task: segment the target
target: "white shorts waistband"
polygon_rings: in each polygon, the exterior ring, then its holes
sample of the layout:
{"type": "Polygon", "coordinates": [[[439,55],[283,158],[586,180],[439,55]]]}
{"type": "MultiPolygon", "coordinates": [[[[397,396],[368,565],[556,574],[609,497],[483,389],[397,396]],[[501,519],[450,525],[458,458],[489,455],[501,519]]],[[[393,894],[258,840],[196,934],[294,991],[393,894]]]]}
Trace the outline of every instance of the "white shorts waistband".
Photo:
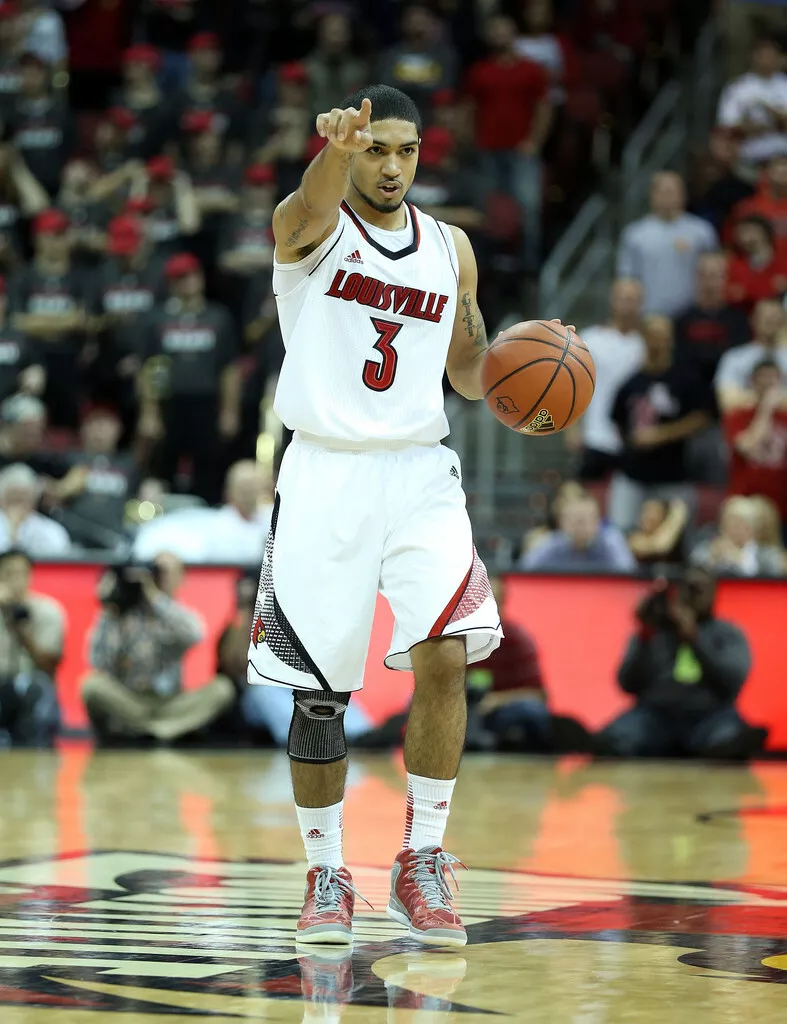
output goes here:
{"type": "Polygon", "coordinates": [[[293,442],[331,450],[357,453],[389,451],[400,451],[413,448],[432,448],[439,447],[440,442],[422,442],[407,440],[370,439],[362,441],[354,441],[336,438],[327,438],[295,430],[293,437],[293,442]]]}

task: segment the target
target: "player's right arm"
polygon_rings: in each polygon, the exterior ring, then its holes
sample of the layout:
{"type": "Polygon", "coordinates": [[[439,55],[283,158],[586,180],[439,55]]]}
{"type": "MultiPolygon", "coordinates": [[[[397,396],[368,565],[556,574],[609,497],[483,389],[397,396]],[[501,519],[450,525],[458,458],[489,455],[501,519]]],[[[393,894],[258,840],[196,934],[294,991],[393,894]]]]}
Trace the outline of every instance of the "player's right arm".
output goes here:
{"type": "Polygon", "coordinates": [[[331,234],[337,224],[340,204],[344,198],[349,182],[353,154],[365,151],[373,143],[370,126],[371,104],[368,98],[363,100],[360,110],[350,108],[343,110],[336,108],[317,117],[316,126],[319,135],[329,142],[306,169],[300,187],[278,205],[273,218],[273,228],[276,245],[276,259],[281,263],[294,263],[301,260],[331,234]]]}

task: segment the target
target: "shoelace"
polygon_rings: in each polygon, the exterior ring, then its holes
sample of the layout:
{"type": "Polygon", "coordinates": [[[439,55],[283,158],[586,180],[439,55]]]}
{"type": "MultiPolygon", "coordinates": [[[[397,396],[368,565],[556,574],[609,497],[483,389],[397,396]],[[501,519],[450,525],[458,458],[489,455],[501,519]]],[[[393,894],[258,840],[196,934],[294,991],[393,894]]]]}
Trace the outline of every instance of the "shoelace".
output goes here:
{"type": "Polygon", "coordinates": [[[343,894],[351,893],[365,902],[370,908],[374,909],[372,905],[348,880],[338,873],[336,869],[328,866],[321,868],[315,879],[314,896],[316,912],[334,911],[339,909],[343,894]]]}
{"type": "Polygon", "coordinates": [[[458,865],[467,871],[466,865],[453,855],[444,851],[434,853],[426,851],[415,851],[414,856],[415,863],[408,873],[423,894],[430,909],[451,909],[450,905],[459,889],[459,885],[453,865],[458,865]],[[453,883],[453,889],[446,876],[446,871],[453,883]]]}

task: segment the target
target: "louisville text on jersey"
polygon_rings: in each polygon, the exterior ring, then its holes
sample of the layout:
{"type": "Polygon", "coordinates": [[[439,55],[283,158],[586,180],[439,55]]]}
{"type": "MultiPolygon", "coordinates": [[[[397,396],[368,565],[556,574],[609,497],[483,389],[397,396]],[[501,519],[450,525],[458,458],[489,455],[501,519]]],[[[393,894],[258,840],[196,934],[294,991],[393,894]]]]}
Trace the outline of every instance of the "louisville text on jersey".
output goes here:
{"type": "Polygon", "coordinates": [[[440,322],[449,297],[435,292],[428,292],[409,286],[388,284],[375,278],[358,273],[348,273],[344,270],[337,270],[330,287],[325,294],[329,296],[357,302],[362,305],[381,311],[389,311],[405,316],[436,323],[440,322]]]}

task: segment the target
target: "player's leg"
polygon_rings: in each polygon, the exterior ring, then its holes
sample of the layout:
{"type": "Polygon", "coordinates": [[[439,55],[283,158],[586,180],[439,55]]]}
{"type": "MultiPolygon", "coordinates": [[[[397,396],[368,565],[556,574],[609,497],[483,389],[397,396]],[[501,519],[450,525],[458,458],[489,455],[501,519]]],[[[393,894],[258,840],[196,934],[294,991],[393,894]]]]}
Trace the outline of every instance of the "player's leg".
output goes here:
{"type": "Polygon", "coordinates": [[[458,459],[449,449],[436,447],[401,455],[400,471],[391,478],[400,495],[396,527],[391,530],[383,559],[382,590],[390,602],[397,623],[386,664],[390,667],[415,671],[415,688],[405,743],[408,795],[404,842],[393,869],[389,915],[408,925],[412,936],[431,945],[464,945],[466,931],[450,905],[454,857],[443,851],[442,844],[465,736],[467,718],[465,680],[466,663],[484,659],[500,643],[500,620],[486,573],[473,548],[472,533],[459,478],[458,459]]]}
{"type": "Polygon", "coordinates": [[[292,715],[287,744],[291,763],[295,803],[308,864],[307,899],[296,931],[299,942],[350,942],[354,889],[341,855],[342,808],[346,763],[344,716],[352,690],[360,688],[374,613],[384,532],[375,460],[364,455],[333,452],[296,442],[287,451],[280,471],[272,523],[265,554],[249,652],[249,683],[276,684],[292,688],[292,715]]]}

